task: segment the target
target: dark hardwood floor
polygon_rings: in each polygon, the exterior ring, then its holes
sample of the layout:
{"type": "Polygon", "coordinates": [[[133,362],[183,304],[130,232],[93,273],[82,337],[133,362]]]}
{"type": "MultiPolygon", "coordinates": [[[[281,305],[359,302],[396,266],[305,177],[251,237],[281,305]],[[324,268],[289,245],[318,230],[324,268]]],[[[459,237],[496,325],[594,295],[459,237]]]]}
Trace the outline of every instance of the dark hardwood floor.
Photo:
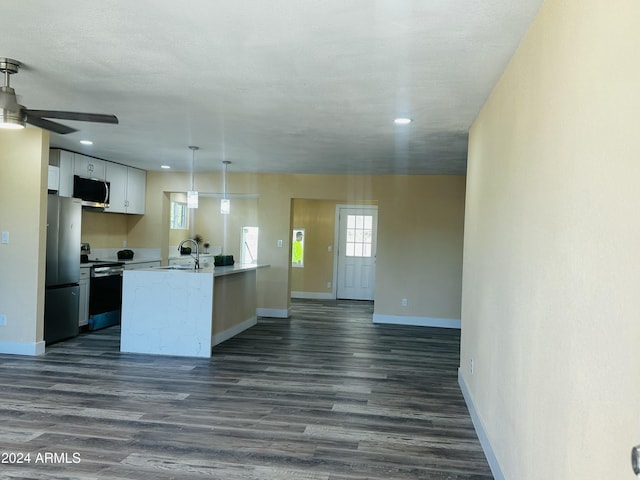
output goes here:
{"type": "Polygon", "coordinates": [[[371,324],[373,305],[368,302],[295,300],[290,319],[260,319],[258,325],[215,348],[212,359],[164,357],[120,353],[118,326],[85,335],[47,348],[46,355],[39,357],[0,356],[0,479],[144,479],[305,480],[380,479],[487,480],[492,478],[457,383],[459,356],[459,330],[371,324]],[[14,463],[28,455],[30,463],[14,463]]]}

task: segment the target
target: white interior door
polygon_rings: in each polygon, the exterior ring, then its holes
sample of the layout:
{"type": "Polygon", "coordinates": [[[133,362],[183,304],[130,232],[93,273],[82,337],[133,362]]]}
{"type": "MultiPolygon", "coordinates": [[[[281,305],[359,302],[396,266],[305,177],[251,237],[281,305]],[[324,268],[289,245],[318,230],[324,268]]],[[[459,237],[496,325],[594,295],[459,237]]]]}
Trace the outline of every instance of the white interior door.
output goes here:
{"type": "Polygon", "coordinates": [[[361,207],[339,207],[339,221],[337,273],[337,299],[374,300],[377,223],[377,206],[363,206],[361,207]]]}

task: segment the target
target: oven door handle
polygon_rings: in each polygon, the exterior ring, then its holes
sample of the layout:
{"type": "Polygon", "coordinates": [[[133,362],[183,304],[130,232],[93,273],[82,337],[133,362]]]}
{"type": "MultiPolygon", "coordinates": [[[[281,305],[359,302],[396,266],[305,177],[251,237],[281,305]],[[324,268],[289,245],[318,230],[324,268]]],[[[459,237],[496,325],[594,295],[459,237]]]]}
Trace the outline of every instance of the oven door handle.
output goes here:
{"type": "Polygon", "coordinates": [[[91,277],[92,278],[103,278],[111,276],[118,276],[122,277],[124,272],[120,271],[109,271],[107,272],[92,272],[91,277]]]}

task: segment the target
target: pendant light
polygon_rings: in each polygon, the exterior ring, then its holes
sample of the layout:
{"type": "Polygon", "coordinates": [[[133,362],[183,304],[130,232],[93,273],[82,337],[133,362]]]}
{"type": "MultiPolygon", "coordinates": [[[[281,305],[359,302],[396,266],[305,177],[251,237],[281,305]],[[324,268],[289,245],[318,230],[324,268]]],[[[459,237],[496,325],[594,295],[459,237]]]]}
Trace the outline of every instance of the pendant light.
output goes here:
{"type": "Polygon", "coordinates": [[[195,152],[200,148],[197,146],[189,146],[188,148],[192,151],[191,174],[191,180],[190,189],[187,193],[187,208],[198,208],[198,192],[194,190],[194,174],[195,156],[195,152]]]}
{"type": "Polygon", "coordinates": [[[226,179],[227,169],[228,165],[231,164],[231,161],[226,160],[222,161],[224,166],[223,173],[223,197],[220,204],[220,213],[226,215],[230,213],[230,201],[227,197],[227,183],[226,179]]]}

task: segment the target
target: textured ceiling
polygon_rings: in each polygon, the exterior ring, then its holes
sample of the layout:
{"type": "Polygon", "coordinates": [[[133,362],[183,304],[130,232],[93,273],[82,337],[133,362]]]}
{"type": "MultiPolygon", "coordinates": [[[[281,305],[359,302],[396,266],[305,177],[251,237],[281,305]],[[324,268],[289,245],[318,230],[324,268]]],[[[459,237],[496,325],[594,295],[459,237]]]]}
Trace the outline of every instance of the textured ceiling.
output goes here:
{"type": "Polygon", "coordinates": [[[178,171],[190,171],[192,158],[189,144],[201,147],[195,156],[195,171],[220,171],[223,158],[232,161],[229,172],[464,174],[466,167],[467,131],[541,5],[543,0],[322,0],[191,0],[184,2],[161,0],[27,0],[3,0],[0,55],[20,60],[25,66],[10,81],[26,108],[111,113],[120,118],[119,126],[60,121],[80,130],[68,135],[51,134],[51,145],[150,170],[159,170],[162,163],[178,171]],[[414,120],[409,126],[394,126],[393,118],[406,115],[414,120]],[[95,141],[89,148],[78,143],[84,138],[95,141]]]}

